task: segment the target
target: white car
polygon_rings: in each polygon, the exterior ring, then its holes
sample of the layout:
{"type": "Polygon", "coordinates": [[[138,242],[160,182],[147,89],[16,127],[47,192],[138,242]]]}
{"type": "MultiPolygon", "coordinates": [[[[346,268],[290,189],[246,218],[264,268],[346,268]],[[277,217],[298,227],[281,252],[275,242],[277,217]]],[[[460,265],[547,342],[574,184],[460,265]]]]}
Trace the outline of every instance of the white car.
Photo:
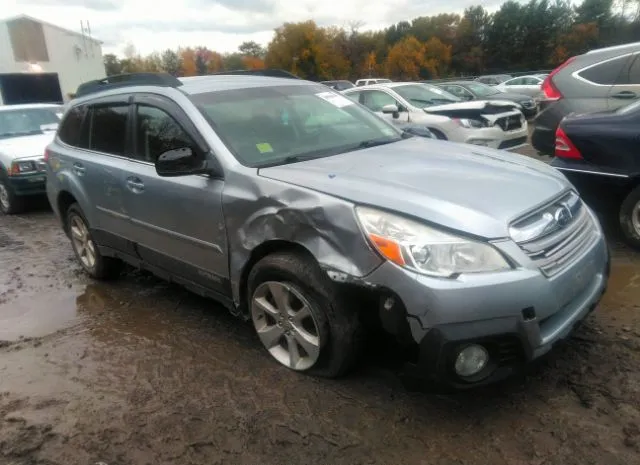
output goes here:
{"type": "Polygon", "coordinates": [[[541,97],[542,93],[541,87],[545,77],[545,75],[539,75],[524,76],[513,78],[496,85],[495,88],[503,92],[514,92],[529,95],[532,97],[537,98],[541,97]]]}
{"type": "Polygon", "coordinates": [[[396,82],[349,89],[341,93],[401,126],[410,123],[414,125],[422,125],[429,129],[437,138],[457,142],[479,145],[499,149],[513,149],[526,145],[528,136],[527,123],[517,104],[509,101],[494,100],[490,101],[463,101],[457,97],[437,87],[428,84],[407,82],[403,83],[396,82]]]}
{"type": "Polygon", "coordinates": [[[358,87],[376,84],[389,83],[393,82],[389,79],[379,78],[368,78],[364,79],[360,79],[355,82],[355,86],[358,87]]]}
{"type": "Polygon", "coordinates": [[[42,163],[46,146],[53,140],[63,111],[63,106],[54,104],[24,104],[0,106],[0,213],[7,214],[18,213],[25,205],[28,199],[34,196],[45,195],[46,172],[42,163]]]}

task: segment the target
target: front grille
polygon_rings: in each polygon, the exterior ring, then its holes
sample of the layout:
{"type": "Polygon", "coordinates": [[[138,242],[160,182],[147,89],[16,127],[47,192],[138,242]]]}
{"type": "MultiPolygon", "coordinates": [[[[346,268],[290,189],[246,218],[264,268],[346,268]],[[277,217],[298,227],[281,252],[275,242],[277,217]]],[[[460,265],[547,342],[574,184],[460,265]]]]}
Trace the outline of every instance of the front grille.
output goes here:
{"type": "MultiPolygon", "coordinates": [[[[592,216],[581,200],[577,199],[577,203],[570,222],[549,234],[526,241],[517,243],[545,275],[549,277],[558,273],[571,263],[573,259],[592,245],[598,237],[597,231],[592,216]]],[[[561,205],[566,202],[565,198],[554,205],[561,205]]]]}
{"type": "Polygon", "coordinates": [[[510,116],[499,118],[497,119],[495,124],[499,126],[503,131],[509,131],[522,128],[522,123],[520,115],[510,115],[510,116]]]}

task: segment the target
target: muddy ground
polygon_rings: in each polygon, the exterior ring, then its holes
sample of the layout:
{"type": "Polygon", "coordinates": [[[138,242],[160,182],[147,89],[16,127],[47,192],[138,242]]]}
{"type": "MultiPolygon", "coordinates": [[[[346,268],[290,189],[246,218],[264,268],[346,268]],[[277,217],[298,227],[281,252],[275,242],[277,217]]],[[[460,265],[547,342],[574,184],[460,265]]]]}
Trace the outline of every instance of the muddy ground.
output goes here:
{"type": "Polygon", "coordinates": [[[450,396],[407,388],[393,369],[393,357],[384,357],[385,347],[374,349],[354,375],[336,382],[297,375],[274,364],[261,348],[249,325],[238,322],[211,302],[133,270],[111,285],[88,280],[73,260],[70,244],[45,206],[17,217],[0,217],[0,465],[84,465],[229,464],[266,465],[374,464],[607,465],[640,464],[640,256],[613,240],[614,260],[610,288],[599,308],[569,341],[524,375],[494,387],[450,396]]]}

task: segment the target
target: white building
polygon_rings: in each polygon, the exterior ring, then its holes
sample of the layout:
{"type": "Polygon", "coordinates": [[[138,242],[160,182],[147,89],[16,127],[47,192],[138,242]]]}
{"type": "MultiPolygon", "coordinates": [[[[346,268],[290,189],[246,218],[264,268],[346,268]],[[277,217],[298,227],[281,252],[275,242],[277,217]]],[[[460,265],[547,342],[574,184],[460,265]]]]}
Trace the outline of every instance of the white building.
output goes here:
{"type": "MultiPolygon", "coordinates": [[[[55,86],[55,75],[57,75],[58,87],[63,100],[67,101],[81,83],[106,77],[103,60],[101,42],[84,33],[68,30],[25,15],[0,20],[0,92],[0,105],[4,97],[4,103],[21,103],[16,100],[24,100],[26,89],[33,89],[37,82],[47,82],[49,94],[55,86]]],[[[38,100],[37,96],[31,96],[28,100],[38,100]]],[[[40,89],[40,93],[46,92],[40,89]]]]}

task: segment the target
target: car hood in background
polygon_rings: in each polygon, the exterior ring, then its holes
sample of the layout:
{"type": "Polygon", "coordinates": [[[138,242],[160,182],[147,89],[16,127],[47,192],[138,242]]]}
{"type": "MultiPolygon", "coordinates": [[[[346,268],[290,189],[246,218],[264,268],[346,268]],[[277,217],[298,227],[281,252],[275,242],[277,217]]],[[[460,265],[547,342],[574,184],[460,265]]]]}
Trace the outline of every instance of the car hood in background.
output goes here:
{"type": "Polygon", "coordinates": [[[43,134],[40,134],[0,139],[0,153],[13,159],[27,157],[40,156],[44,156],[44,151],[47,145],[52,142],[55,136],[55,131],[50,131],[43,134]]]}
{"type": "Polygon", "coordinates": [[[423,109],[428,114],[433,114],[450,117],[465,118],[477,118],[481,117],[489,121],[493,124],[497,118],[510,114],[517,114],[520,110],[521,106],[511,101],[495,100],[478,100],[441,105],[430,106],[423,109]]]}
{"type": "Polygon", "coordinates": [[[485,238],[497,238],[508,237],[508,223],[571,187],[564,176],[546,164],[524,156],[468,145],[416,137],[395,143],[314,160],[260,169],[261,176],[321,192],[360,204],[364,204],[409,215],[449,228],[485,238]]]}
{"type": "Polygon", "coordinates": [[[493,102],[499,100],[503,100],[510,101],[518,103],[524,101],[529,101],[534,99],[531,96],[523,94],[508,92],[502,92],[484,98],[493,102]]]}

